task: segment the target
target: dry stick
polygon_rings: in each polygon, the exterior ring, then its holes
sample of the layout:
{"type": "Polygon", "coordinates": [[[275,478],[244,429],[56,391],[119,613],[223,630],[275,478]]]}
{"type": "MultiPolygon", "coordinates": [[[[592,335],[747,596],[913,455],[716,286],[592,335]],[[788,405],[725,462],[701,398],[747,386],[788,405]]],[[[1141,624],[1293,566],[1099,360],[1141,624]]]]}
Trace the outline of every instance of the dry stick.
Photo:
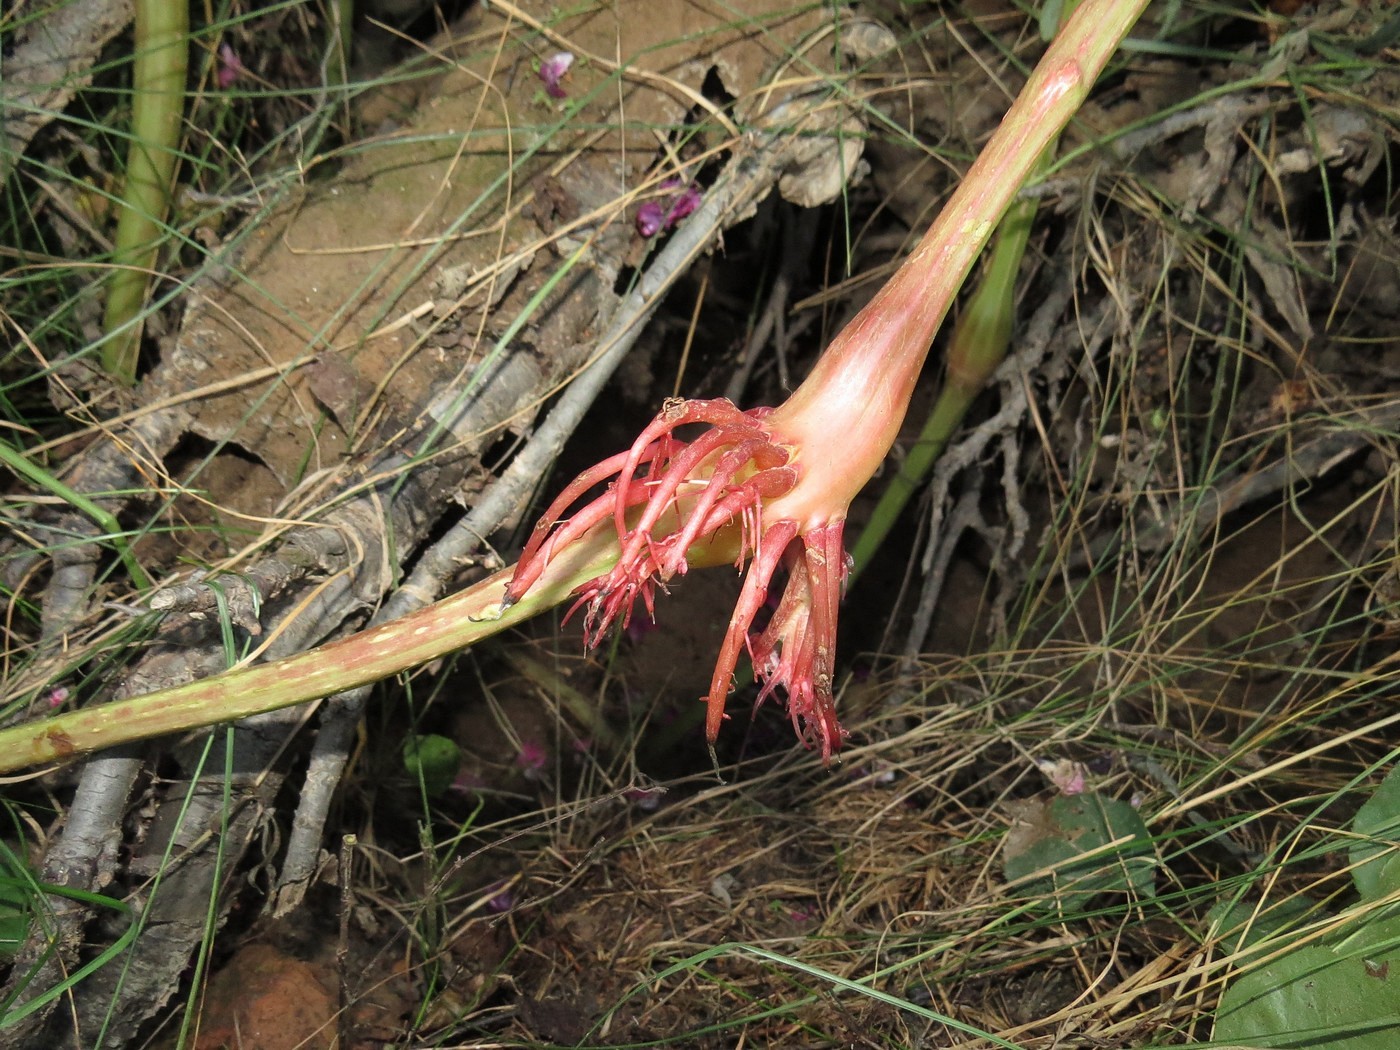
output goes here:
{"type": "MultiPolygon", "coordinates": [[[[436,599],[445,582],[530,495],[630,349],[667,290],[726,225],[769,192],[804,140],[789,136],[770,140],[750,158],[743,154],[734,159],[694,213],[658,253],[635,288],[620,305],[594,359],[565,390],[557,404],[504,473],[456,526],[424,555],[406,583],[393,593],[375,616],[376,624],[403,617],[436,599]]],[[[274,905],[274,914],[285,914],[296,906],[316,868],[325,820],[371,687],[366,685],[334,697],[323,714],[294,819],[274,905]]]]}
{"type": "MultiPolygon", "coordinates": [[[[115,829],[119,827],[134,783],[145,763],[137,748],[118,748],[85,764],[66,814],[63,831],[52,840],[39,869],[39,878],[46,883],[86,891],[105,885],[118,865],[115,829]]],[[[49,896],[49,921],[35,924],[14,960],[9,982],[0,988],[0,1001],[27,1002],[63,981],[82,943],[82,932],[91,917],[91,905],[76,898],[49,896]]],[[[51,648],[60,644],[90,600],[92,579],[98,558],[97,545],[85,539],[92,535],[86,520],[67,513],[56,523],[34,523],[32,528],[56,531],[63,526],[82,541],[57,544],[50,554],[54,569],[42,603],[44,643],[51,648]]],[[[81,492],[119,491],[129,485],[131,447],[155,456],[169,448],[183,431],[188,418],[182,409],[172,407],[128,420],[120,440],[110,441],[83,457],[67,480],[81,492]]],[[[6,1029],[0,1045],[35,1045],[32,1036],[45,1026],[53,1005],[33,1011],[12,1028],[6,1029]]]]}
{"type": "Polygon", "coordinates": [[[150,590],[151,582],[132,553],[130,545],[116,517],[94,500],[67,485],[54,475],[31,462],[24,452],[0,438],[0,462],[39,488],[45,489],[88,518],[103,533],[103,538],[115,548],[135,587],[142,592],[150,590]]]}
{"type": "MultiPolygon", "coordinates": [[[[1177,502],[1164,523],[1151,516],[1134,535],[1134,546],[1140,551],[1159,551],[1179,538],[1184,528],[1198,537],[1215,528],[1222,518],[1245,505],[1284,490],[1296,484],[1321,478],[1375,440],[1378,431],[1389,436],[1400,423],[1400,401],[1392,401],[1344,415],[1330,415],[1319,421],[1319,434],[1285,448],[1281,455],[1263,468],[1245,467],[1240,475],[1225,483],[1206,486],[1177,502]]],[[[1100,537],[1069,560],[1069,568],[1076,569],[1096,564],[1115,550],[1123,541],[1120,533],[1100,537]]]]}
{"type": "MultiPolygon", "coordinates": [[[[63,832],[46,853],[37,876],[47,884],[86,892],[109,881],[118,867],[117,842],[111,829],[119,827],[132,784],[145,763],[137,749],[123,746],[85,763],[63,832]]],[[[77,898],[51,893],[47,898],[44,922],[33,922],[30,933],[14,958],[9,980],[0,989],[0,1000],[12,1008],[27,1004],[63,979],[65,969],[82,942],[82,931],[91,916],[91,904],[77,898]]],[[[45,1025],[53,1005],[36,1010],[4,1032],[0,1046],[36,1045],[34,1035],[45,1025]]]]}
{"type": "MultiPolygon", "coordinates": [[[[102,557],[97,530],[87,518],[65,511],[53,521],[35,520],[31,527],[42,536],[54,537],[47,552],[52,571],[41,602],[42,632],[46,645],[61,645],[65,636],[87,615],[93,592],[93,582],[102,557]]],[[[184,411],[172,409],[136,418],[121,429],[119,438],[106,441],[85,453],[65,479],[65,483],[97,502],[104,502],[101,492],[119,493],[141,487],[134,483],[133,455],[156,461],[172,448],[186,428],[188,417],[184,411]]],[[[113,513],[126,509],[126,498],[107,502],[113,513]]]]}
{"type": "MultiPolygon", "coordinates": [[[[13,28],[6,44],[0,88],[0,110],[5,116],[0,122],[0,186],[6,182],[34,136],[47,125],[62,118],[71,99],[92,81],[92,68],[106,45],[130,23],[132,15],[130,0],[93,0],[89,2],[49,4],[30,18],[43,29],[27,34],[13,28]]],[[[9,6],[7,13],[19,10],[16,4],[9,6]]]]}

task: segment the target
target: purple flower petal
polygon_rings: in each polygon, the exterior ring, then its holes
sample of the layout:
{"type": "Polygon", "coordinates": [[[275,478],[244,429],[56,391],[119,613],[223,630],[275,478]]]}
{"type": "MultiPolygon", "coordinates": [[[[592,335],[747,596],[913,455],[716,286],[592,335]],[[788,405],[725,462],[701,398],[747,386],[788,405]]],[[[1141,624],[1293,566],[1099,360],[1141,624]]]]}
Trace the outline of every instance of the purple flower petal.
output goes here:
{"type": "Polygon", "coordinates": [[[516,764],[528,777],[543,771],[548,764],[549,756],[544,745],[537,741],[528,739],[521,742],[519,751],[515,760],[516,764]]]}
{"type": "Polygon", "coordinates": [[[657,788],[631,788],[624,791],[624,798],[638,809],[644,812],[655,812],[660,806],[665,789],[657,788]]]}
{"type": "Polygon", "coordinates": [[[656,201],[649,201],[641,206],[636,216],[636,227],[639,234],[646,238],[652,237],[662,230],[666,222],[666,215],[662,205],[656,201]]]}
{"type": "Polygon", "coordinates": [[[668,228],[692,213],[698,208],[702,198],[701,192],[695,185],[691,185],[674,199],[666,216],[666,224],[668,228]]]}
{"type": "MultiPolygon", "coordinates": [[[[699,188],[693,184],[681,192],[671,194],[664,204],[660,201],[653,200],[642,205],[637,213],[636,226],[640,236],[650,238],[661,232],[670,229],[697,209],[703,197],[699,188]]],[[[673,188],[680,185],[679,178],[672,176],[662,182],[662,188],[673,188]]]]}
{"type": "Polygon", "coordinates": [[[489,895],[486,902],[487,909],[496,914],[502,914],[511,910],[515,905],[515,897],[507,880],[499,880],[487,887],[486,891],[489,895]]]}
{"type": "Polygon", "coordinates": [[[545,87],[546,92],[552,97],[558,99],[566,97],[566,92],[561,84],[561,80],[570,68],[574,61],[574,55],[569,52],[557,52],[542,61],[538,74],[545,87]]]}
{"type": "Polygon", "coordinates": [[[228,42],[222,42],[219,46],[217,52],[218,63],[216,73],[216,81],[219,88],[225,91],[233,84],[245,70],[240,58],[228,42]]]}

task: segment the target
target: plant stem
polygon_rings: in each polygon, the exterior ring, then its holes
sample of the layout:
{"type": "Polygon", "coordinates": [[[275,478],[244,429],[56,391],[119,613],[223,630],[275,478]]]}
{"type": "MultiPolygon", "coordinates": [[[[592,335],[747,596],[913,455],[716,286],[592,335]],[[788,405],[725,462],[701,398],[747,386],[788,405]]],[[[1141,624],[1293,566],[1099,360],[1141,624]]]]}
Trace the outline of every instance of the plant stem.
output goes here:
{"type": "Polygon", "coordinates": [[[49,719],[0,730],[0,772],[65,759],[103,747],[234,720],[326,696],[388,677],[469,645],[535,615],[564,600],[574,587],[606,570],[616,555],[615,546],[593,543],[558,559],[547,583],[499,615],[500,598],[513,570],[504,570],[447,599],[389,623],[276,662],[244,668],[131,699],[87,707],[49,719]]]}
{"type": "Polygon", "coordinates": [[[853,567],[848,579],[849,587],[874,555],[916,490],[922,485],[988,379],[1004,359],[1009,348],[1014,316],[1014,285],[1038,207],[1037,201],[1024,199],[1013,203],[1000,225],[992,252],[977,289],[968,299],[948,348],[949,374],[919,435],[892,475],[851,552],[853,567]]]}
{"type": "Polygon", "coordinates": [[[114,240],[113,272],[109,282],[103,329],[109,338],[102,348],[102,366],[116,379],[128,385],[134,384],[142,329],[139,318],[145,302],[149,273],[153,267],[169,203],[179,145],[188,53],[188,4],[179,0],[137,0],[135,14],[135,49],[132,91],[132,122],[121,211],[114,240]]]}
{"type": "MultiPolygon", "coordinates": [[[[873,427],[863,427],[861,440],[849,440],[828,449],[829,462],[813,466],[840,477],[854,495],[873,472],[875,464],[888,450],[903,421],[914,384],[928,354],[934,336],[963,281],[1022,186],[1083,101],[1118,44],[1145,7],[1148,0],[1084,0],[1063,25],[992,136],[938,217],[897,271],[835,339],[794,394],[771,417],[772,424],[793,436],[795,445],[816,444],[836,427],[856,433],[846,418],[851,412],[883,417],[891,443],[874,449],[873,427]]],[[[795,492],[787,500],[800,522],[806,510],[795,492]]],[[[817,493],[822,501],[833,502],[835,481],[817,493]]]]}
{"type": "Polygon", "coordinates": [[[50,473],[35,465],[19,450],[0,438],[0,461],[20,475],[56,496],[94,522],[106,534],[99,539],[112,543],[136,588],[140,593],[149,590],[152,584],[133,554],[123,529],[115,517],[87,496],[71,488],[50,473]]]}
{"type": "MultiPolygon", "coordinates": [[[[1002,218],[981,280],[966,302],[948,346],[946,381],[917,439],[895,471],[851,552],[853,566],[846,583],[849,587],[872,558],[918,487],[922,485],[977,396],[1008,354],[1014,321],[1014,286],[1039,206],[1035,200],[1014,200],[1002,218]]],[[[1053,159],[1060,135],[1057,130],[1040,156],[1032,175],[1045,170],[1053,159]]],[[[1077,4],[1071,0],[1056,21],[1068,20],[1077,4]]],[[[1058,24],[1050,26],[1049,40],[1053,41],[1058,24]]]]}

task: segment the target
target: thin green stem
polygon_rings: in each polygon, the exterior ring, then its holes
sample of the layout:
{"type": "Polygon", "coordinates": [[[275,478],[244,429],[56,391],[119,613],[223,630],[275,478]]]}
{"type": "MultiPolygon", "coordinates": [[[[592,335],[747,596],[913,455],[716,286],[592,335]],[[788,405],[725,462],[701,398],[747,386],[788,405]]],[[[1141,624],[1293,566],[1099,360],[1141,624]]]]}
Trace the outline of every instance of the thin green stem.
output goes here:
{"type": "Polygon", "coordinates": [[[103,330],[109,336],[102,350],[102,365],[113,377],[130,386],[135,380],[142,325],[139,321],[169,205],[179,146],[188,55],[188,4],[166,0],[137,0],[135,15],[136,48],[133,65],[132,122],[123,199],[114,241],[113,272],[109,282],[103,330]]]}
{"type": "Polygon", "coordinates": [[[853,565],[848,582],[853,582],[877,551],[917,489],[925,483],[935,463],[962,422],[971,405],[1008,352],[1014,317],[1014,287],[1037,209],[1035,200],[1020,200],[1013,204],[1000,225],[985,274],[962,312],[950,344],[948,376],[916,440],[895,470],[851,552],[853,565]]]}
{"type": "Polygon", "coordinates": [[[17,449],[0,438],[0,461],[19,475],[56,496],[94,522],[104,533],[102,539],[113,544],[137,591],[144,592],[150,589],[151,583],[136,559],[121,526],[115,517],[88,497],[68,486],[50,473],[35,465],[17,449]]]}
{"type": "Polygon", "coordinates": [[[349,60],[353,44],[354,0],[333,0],[330,6],[334,39],[330,85],[337,88],[344,88],[348,80],[349,60]]]}
{"type": "Polygon", "coordinates": [[[535,615],[563,601],[576,587],[606,571],[617,558],[616,539],[603,530],[554,561],[548,579],[510,608],[501,610],[501,598],[514,568],[503,570],[458,594],[389,623],[273,663],[252,666],[131,699],[87,707],[48,719],[0,730],[0,772],[62,760],[102,748],[197,727],[232,721],[334,694],[380,680],[468,646],[535,615]]]}

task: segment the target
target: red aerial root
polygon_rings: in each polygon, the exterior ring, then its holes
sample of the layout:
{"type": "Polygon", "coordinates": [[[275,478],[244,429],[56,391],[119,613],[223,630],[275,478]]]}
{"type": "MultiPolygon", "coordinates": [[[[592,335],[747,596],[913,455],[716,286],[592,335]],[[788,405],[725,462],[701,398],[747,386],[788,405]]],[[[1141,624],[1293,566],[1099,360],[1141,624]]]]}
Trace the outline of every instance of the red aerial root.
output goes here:
{"type": "Polygon", "coordinates": [[[846,571],[841,518],[804,532],[798,522],[769,514],[765,505],[794,491],[800,478],[795,451],[769,424],[772,409],[740,410],[725,399],[669,402],[629,449],[580,474],[547,509],[527,544],[505,596],[507,606],[518,600],[541,575],[554,554],[598,528],[614,529],[621,554],[611,570],[581,587],[572,612],[585,608],[585,641],[593,647],[614,624],[626,627],[639,597],[651,616],[656,587],[688,571],[690,557],[728,526],[738,525],[740,565],[748,561],[747,576],[726,633],[707,697],[706,734],[711,745],[717,739],[740,653],[747,647],[762,685],[759,703],[782,686],[796,731],[827,760],[840,746],[844,735],[835,717],[832,672],[837,607],[846,571]],[[779,566],[786,565],[789,577],[782,600],[762,632],[751,631],[779,566]],[[688,442],[676,437],[677,428],[698,423],[708,427],[688,442]],[[585,503],[588,492],[606,481],[607,491],[585,503]]]}

